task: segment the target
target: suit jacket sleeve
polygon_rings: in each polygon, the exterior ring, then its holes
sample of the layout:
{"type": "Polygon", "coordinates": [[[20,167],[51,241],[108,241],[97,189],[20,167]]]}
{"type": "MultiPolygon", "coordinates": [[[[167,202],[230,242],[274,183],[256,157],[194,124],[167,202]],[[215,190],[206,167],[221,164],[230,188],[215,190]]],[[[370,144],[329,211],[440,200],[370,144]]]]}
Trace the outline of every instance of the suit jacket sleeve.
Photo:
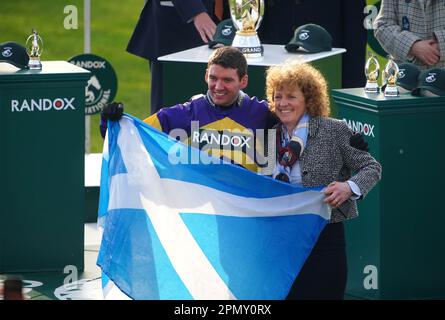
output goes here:
{"type": "Polygon", "coordinates": [[[202,12],[206,12],[206,8],[204,4],[201,0],[175,0],[171,1],[173,2],[175,8],[183,21],[187,23],[191,21],[196,15],[202,12]]]}
{"type": "Polygon", "coordinates": [[[391,0],[382,0],[380,11],[374,22],[374,32],[375,36],[385,51],[393,55],[396,60],[404,61],[411,60],[409,52],[415,41],[422,40],[418,36],[411,32],[402,29],[399,24],[398,7],[397,1],[391,0]]]}
{"type": "Polygon", "coordinates": [[[353,132],[348,128],[346,123],[341,122],[337,128],[338,132],[337,133],[338,142],[345,165],[351,169],[355,174],[349,179],[355,183],[356,183],[362,193],[363,197],[368,193],[381,178],[381,165],[371,156],[369,152],[362,151],[355,148],[350,145],[349,139],[353,132]]]}
{"type": "Polygon", "coordinates": [[[440,60],[441,62],[445,62],[445,30],[435,30],[434,33],[437,39],[439,46],[440,56],[440,60]]]}

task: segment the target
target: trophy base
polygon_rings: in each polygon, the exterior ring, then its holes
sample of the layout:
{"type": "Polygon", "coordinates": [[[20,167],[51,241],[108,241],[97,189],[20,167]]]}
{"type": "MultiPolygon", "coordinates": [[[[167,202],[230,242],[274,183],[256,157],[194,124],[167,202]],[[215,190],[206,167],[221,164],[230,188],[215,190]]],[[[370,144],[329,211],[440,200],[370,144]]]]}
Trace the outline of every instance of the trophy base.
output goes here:
{"type": "Polygon", "coordinates": [[[391,86],[387,85],[384,92],[384,96],[387,97],[395,97],[399,96],[399,91],[397,87],[398,86],[391,86]]]}
{"type": "Polygon", "coordinates": [[[260,41],[256,32],[251,34],[242,34],[237,32],[232,43],[232,46],[238,49],[243,53],[246,58],[261,58],[263,55],[263,47],[260,42],[260,41]]]}
{"type": "Polygon", "coordinates": [[[40,61],[41,60],[36,60],[30,59],[28,64],[28,68],[32,70],[40,70],[42,69],[42,65],[40,61]]]}
{"type": "Polygon", "coordinates": [[[366,93],[377,94],[380,92],[380,89],[377,82],[372,82],[368,81],[365,86],[364,90],[366,93]]]}

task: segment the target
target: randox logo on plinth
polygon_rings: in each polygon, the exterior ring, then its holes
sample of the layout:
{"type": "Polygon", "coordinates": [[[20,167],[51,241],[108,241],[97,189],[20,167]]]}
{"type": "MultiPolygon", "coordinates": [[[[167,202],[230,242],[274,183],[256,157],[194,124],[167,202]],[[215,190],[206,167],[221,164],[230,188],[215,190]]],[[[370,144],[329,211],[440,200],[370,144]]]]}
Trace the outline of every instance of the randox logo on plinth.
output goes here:
{"type": "Polygon", "coordinates": [[[60,98],[50,99],[46,98],[34,99],[29,99],[17,100],[15,99],[11,100],[11,112],[22,112],[29,111],[27,112],[42,111],[47,111],[54,110],[58,111],[67,110],[75,110],[74,102],[75,98],[71,97],[72,98],[60,98]]]}
{"type": "Polygon", "coordinates": [[[342,120],[345,122],[352,131],[361,133],[368,137],[375,137],[374,132],[375,125],[367,123],[363,123],[359,121],[343,118],[342,120]]]}
{"type": "Polygon", "coordinates": [[[105,105],[113,101],[117,92],[117,76],[111,64],[105,59],[99,56],[92,54],[81,54],[69,59],[69,62],[77,66],[88,70],[91,72],[91,76],[85,88],[85,115],[92,115],[100,112],[105,105]]]}

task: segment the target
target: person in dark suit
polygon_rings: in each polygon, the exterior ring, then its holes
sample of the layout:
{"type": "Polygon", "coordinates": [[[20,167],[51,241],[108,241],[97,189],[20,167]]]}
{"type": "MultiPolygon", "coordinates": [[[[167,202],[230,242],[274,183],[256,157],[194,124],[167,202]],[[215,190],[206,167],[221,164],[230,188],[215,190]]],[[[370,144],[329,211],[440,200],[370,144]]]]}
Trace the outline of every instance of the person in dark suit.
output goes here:
{"type": "Polygon", "coordinates": [[[157,61],[157,57],[199,46],[211,40],[216,29],[215,22],[218,22],[218,18],[214,14],[215,0],[176,0],[170,1],[150,0],[146,2],[132,36],[127,47],[127,51],[150,61],[151,77],[151,113],[155,113],[163,106],[162,99],[162,65],[157,61]]]}
{"type": "Polygon", "coordinates": [[[325,227],[295,281],[286,299],[317,299],[338,300],[343,299],[346,286],[347,272],[345,235],[343,222],[358,216],[356,200],[364,198],[381,178],[381,166],[368,152],[352,147],[350,141],[353,133],[343,121],[328,117],[329,113],[329,99],[326,81],[320,72],[309,64],[295,63],[290,62],[283,65],[275,66],[268,69],[266,79],[266,89],[269,106],[281,122],[276,126],[277,134],[277,158],[273,178],[299,186],[309,187],[324,186],[325,202],[332,207],[330,221],[325,227]]]}
{"type": "Polygon", "coordinates": [[[333,47],[346,48],[347,52],[343,54],[342,83],[342,88],[359,87],[363,87],[366,82],[363,70],[366,58],[365,57],[367,31],[364,27],[363,21],[365,17],[364,10],[366,4],[366,0],[331,0],[327,1],[317,0],[265,0],[265,13],[264,18],[258,31],[261,42],[267,44],[280,44],[284,45],[288,43],[294,34],[295,29],[300,26],[309,23],[313,23],[322,26],[330,33],[333,38],[333,47]]]}

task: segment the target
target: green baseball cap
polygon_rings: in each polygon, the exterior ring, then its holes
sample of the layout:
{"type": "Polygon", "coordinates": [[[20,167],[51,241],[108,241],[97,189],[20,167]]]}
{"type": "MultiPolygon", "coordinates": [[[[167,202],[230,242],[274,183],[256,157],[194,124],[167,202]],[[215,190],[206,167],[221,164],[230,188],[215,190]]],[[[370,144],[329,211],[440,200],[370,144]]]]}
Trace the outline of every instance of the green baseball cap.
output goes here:
{"type": "Polygon", "coordinates": [[[213,36],[213,40],[208,43],[209,48],[215,49],[219,47],[225,46],[229,46],[231,45],[236,33],[236,29],[233,24],[232,19],[228,19],[221,21],[217,26],[217,28],[214,35],[213,36]]]}
{"type": "Polygon", "coordinates": [[[418,81],[417,87],[413,89],[412,94],[415,95],[429,95],[429,93],[439,96],[445,96],[445,68],[433,68],[431,69],[425,70],[421,72],[418,81]]]}
{"type": "Polygon", "coordinates": [[[284,48],[289,52],[305,51],[309,53],[315,53],[332,50],[332,44],[333,40],[331,34],[322,27],[318,25],[314,24],[306,24],[299,27],[295,30],[294,35],[290,41],[284,48]]]}
{"type": "Polygon", "coordinates": [[[0,62],[6,62],[15,66],[21,69],[28,68],[29,57],[26,51],[25,47],[15,42],[10,41],[8,42],[0,43],[0,62]]]}
{"type": "Polygon", "coordinates": [[[397,81],[397,85],[404,89],[408,91],[412,91],[413,89],[417,87],[419,77],[420,73],[420,69],[416,65],[412,63],[407,62],[399,65],[399,71],[397,81]]]}

